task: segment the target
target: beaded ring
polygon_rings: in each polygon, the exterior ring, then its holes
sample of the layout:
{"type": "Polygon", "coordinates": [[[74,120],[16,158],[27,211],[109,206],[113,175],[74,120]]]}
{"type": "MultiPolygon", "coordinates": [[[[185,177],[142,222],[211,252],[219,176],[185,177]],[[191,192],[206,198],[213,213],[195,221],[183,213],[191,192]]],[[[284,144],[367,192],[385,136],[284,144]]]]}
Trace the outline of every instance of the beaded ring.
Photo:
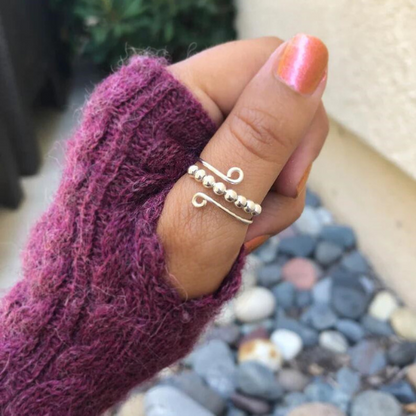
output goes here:
{"type": "MultiPolygon", "coordinates": [[[[211,188],[216,195],[223,195],[225,200],[230,203],[233,203],[236,207],[253,216],[261,215],[262,206],[254,202],[239,194],[233,189],[227,189],[223,182],[216,182],[214,176],[206,173],[205,169],[200,169],[197,165],[193,165],[188,168],[188,174],[198,182],[202,183],[205,188],[211,188]]],[[[253,219],[246,219],[236,214],[209,196],[202,192],[197,192],[192,199],[192,204],[198,208],[205,206],[209,202],[215,205],[235,218],[246,224],[251,224],[253,219]],[[202,201],[197,200],[201,197],[202,201]]],[[[207,162],[201,159],[201,163],[205,167],[225,181],[232,184],[237,184],[242,182],[244,175],[243,170],[237,167],[233,167],[228,170],[227,175],[224,174],[207,162]],[[231,177],[237,172],[238,177],[234,179],[231,177]]]]}

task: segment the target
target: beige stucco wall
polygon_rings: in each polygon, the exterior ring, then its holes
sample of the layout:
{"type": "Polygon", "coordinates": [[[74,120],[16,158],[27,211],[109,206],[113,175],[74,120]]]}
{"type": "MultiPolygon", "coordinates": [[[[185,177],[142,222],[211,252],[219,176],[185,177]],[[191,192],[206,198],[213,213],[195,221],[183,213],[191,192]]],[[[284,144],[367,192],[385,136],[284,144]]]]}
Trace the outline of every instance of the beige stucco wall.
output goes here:
{"type": "Polygon", "coordinates": [[[316,0],[312,1],[298,0],[237,0],[239,11],[237,21],[239,35],[244,38],[272,35],[288,38],[299,32],[305,32],[322,38],[329,47],[330,55],[329,82],[325,102],[330,115],[403,170],[416,179],[416,0],[316,0]]]}
{"type": "Polygon", "coordinates": [[[368,255],[379,274],[406,302],[416,310],[416,0],[314,0],[237,0],[238,11],[237,26],[240,38],[249,38],[269,35],[289,38],[299,32],[313,34],[323,39],[330,49],[329,81],[324,101],[331,119],[331,129],[327,144],[313,168],[310,180],[311,187],[319,193],[328,207],[334,212],[338,220],[353,225],[358,235],[362,251],[368,255]]]}

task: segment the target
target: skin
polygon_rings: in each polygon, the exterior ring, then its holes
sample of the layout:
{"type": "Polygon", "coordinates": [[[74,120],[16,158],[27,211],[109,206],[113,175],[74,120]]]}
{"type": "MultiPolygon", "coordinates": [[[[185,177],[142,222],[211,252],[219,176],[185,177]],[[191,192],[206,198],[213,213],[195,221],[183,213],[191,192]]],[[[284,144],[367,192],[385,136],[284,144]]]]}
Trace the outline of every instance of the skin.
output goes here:
{"type": "Polygon", "coordinates": [[[189,88],[220,128],[200,155],[224,173],[233,165],[242,168],[245,173],[244,181],[235,189],[242,195],[262,204],[263,212],[248,226],[232,218],[211,204],[197,210],[190,202],[194,194],[204,188],[186,175],[177,182],[167,197],[158,226],[158,234],[165,248],[169,273],[169,278],[184,299],[194,298],[214,292],[228,273],[239,252],[242,245],[260,236],[273,235],[285,229],[299,217],[304,207],[306,178],[311,165],[319,154],[328,133],[328,120],[321,100],[326,84],[326,74],[311,95],[299,93],[285,83],[275,74],[286,46],[279,38],[262,38],[253,40],[236,41],[215,47],[169,67],[173,75],[189,88]]]}

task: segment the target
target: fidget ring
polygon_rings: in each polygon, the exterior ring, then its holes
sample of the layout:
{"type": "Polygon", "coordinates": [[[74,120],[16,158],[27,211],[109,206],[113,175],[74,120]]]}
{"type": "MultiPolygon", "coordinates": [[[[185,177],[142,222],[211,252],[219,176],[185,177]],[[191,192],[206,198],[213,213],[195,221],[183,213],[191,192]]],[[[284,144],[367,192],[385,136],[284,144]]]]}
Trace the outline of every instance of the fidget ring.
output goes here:
{"type": "MultiPolygon", "coordinates": [[[[217,182],[214,176],[206,173],[205,169],[200,169],[197,165],[193,165],[188,168],[188,174],[198,182],[202,183],[205,188],[212,189],[214,194],[222,196],[229,203],[233,203],[234,206],[253,216],[260,215],[262,209],[260,205],[239,194],[234,189],[227,189],[223,182],[217,182]]],[[[246,224],[251,224],[254,220],[241,217],[206,194],[202,192],[197,192],[192,199],[192,203],[194,207],[199,208],[204,207],[208,201],[236,219],[246,224]]],[[[235,167],[230,168],[226,175],[205,161],[201,159],[202,165],[221,179],[231,184],[240,184],[245,176],[241,168],[235,167]]]]}

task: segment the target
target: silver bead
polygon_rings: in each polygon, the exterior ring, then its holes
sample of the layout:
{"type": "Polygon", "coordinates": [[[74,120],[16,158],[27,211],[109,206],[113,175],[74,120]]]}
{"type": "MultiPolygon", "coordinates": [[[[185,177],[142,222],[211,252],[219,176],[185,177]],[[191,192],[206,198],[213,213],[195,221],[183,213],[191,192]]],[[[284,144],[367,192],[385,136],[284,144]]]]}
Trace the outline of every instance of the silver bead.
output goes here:
{"type": "Polygon", "coordinates": [[[199,168],[197,165],[193,165],[188,168],[188,174],[192,176],[194,176],[196,172],[197,170],[198,172],[199,168]]]}
{"type": "Polygon", "coordinates": [[[200,182],[201,182],[206,175],[206,174],[205,170],[201,169],[200,169],[196,171],[194,176],[197,181],[200,182]]]}
{"type": "Polygon", "coordinates": [[[218,195],[222,195],[226,192],[226,188],[224,184],[220,182],[218,182],[214,184],[213,189],[214,193],[218,195]]]}
{"type": "Polygon", "coordinates": [[[243,208],[245,207],[247,203],[247,199],[243,196],[242,195],[238,195],[237,200],[235,202],[235,206],[238,208],[243,208]]]}
{"type": "Polygon", "coordinates": [[[256,216],[260,215],[262,211],[262,209],[261,205],[257,204],[255,204],[254,211],[253,210],[253,215],[256,216]]]}
{"type": "Polygon", "coordinates": [[[208,175],[204,177],[202,183],[204,187],[208,188],[212,188],[214,186],[215,182],[215,178],[211,175],[208,175]]]}
{"type": "Polygon", "coordinates": [[[253,201],[249,200],[248,199],[246,206],[244,207],[244,211],[247,213],[252,214],[254,211],[255,207],[255,203],[253,201]]]}
{"type": "Polygon", "coordinates": [[[228,189],[225,193],[224,197],[226,201],[230,202],[234,202],[236,201],[238,196],[237,192],[231,189],[228,189]]]}

